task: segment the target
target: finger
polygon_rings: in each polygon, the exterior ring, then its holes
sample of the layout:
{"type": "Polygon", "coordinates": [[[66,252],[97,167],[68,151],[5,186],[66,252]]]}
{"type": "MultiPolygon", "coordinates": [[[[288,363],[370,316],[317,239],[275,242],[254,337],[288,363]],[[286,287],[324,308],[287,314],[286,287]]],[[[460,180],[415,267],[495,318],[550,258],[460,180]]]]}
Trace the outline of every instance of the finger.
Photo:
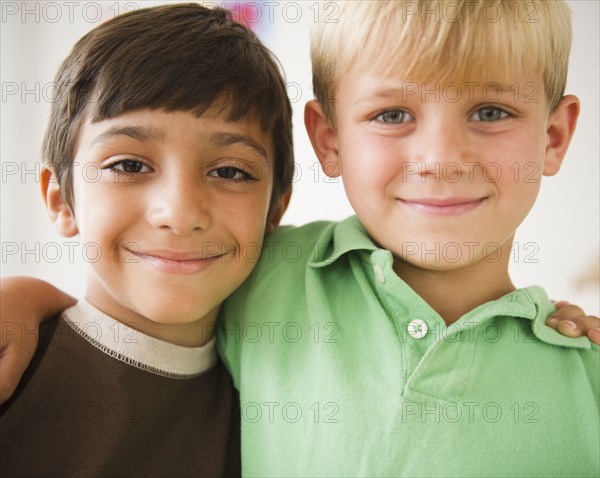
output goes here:
{"type": "Polygon", "coordinates": [[[600,345],[600,328],[593,328],[595,329],[590,329],[587,334],[587,335],[591,342],[592,342],[597,345],[600,345]]]}
{"type": "Polygon", "coordinates": [[[594,329],[600,329],[600,318],[593,316],[585,316],[578,319],[573,319],[578,325],[585,334],[594,329]]]}
{"type": "Polygon", "coordinates": [[[557,330],[563,335],[570,337],[586,336],[591,331],[600,327],[600,318],[593,316],[582,316],[566,320],[560,320],[556,325],[557,330]]]}
{"type": "Polygon", "coordinates": [[[565,336],[573,338],[582,336],[584,334],[581,329],[575,321],[569,320],[563,320],[558,323],[556,328],[558,332],[565,336]]]}
{"type": "MultiPolygon", "coordinates": [[[[556,318],[560,320],[571,320],[580,318],[586,316],[585,312],[579,307],[575,305],[566,303],[568,304],[562,305],[556,312],[548,318],[556,318]]],[[[555,308],[557,304],[556,303],[555,308]]]]}

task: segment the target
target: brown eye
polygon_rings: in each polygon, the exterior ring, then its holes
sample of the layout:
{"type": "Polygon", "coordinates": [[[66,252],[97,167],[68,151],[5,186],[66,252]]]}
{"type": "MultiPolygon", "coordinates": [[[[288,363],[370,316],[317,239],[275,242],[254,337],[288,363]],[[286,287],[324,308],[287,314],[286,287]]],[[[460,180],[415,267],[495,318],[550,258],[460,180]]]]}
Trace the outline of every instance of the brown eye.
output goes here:
{"type": "Polygon", "coordinates": [[[234,182],[254,181],[257,179],[247,172],[239,168],[230,166],[223,166],[225,167],[220,167],[210,172],[209,176],[218,178],[222,180],[234,182]]]}
{"type": "Polygon", "coordinates": [[[118,174],[132,174],[145,173],[150,172],[150,168],[143,163],[139,161],[135,160],[122,160],[114,163],[110,165],[105,168],[114,172],[118,174]]]}
{"type": "Polygon", "coordinates": [[[223,179],[236,179],[237,175],[242,172],[238,169],[230,167],[222,167],[224,168],[219,168],[217,171],[218,176],[223,179]]]}
{"type": "Polygon", "coordinates": [[[121,166],[124,172],[131,173],[138,173],[142,171],[143,165],[141,162],[137,161],[126,160],[121,163],[121,166]]]}

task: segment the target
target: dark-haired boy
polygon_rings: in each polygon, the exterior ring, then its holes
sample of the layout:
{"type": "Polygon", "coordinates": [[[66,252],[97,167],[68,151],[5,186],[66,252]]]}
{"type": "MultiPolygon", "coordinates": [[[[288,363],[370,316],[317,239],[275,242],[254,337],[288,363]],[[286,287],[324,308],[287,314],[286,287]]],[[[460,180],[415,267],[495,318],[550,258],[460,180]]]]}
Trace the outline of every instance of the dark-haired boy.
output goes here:
{"type": "Polygon", "coordinates": [[[239,476],[239,400],[225,368],[216,355],[213,327],[222,301],[241,284],[255,265],[245,247],[261,247],[266,230],[276,225],[283,212],[293,165],[290,106],[281,75],[271,54],[250,31],[230,20],[226,11],[185,4],[137,10],[103,24],[81,38],[57,74],[57,99],[53,104],[42,153],[47,164],[42,174],[42,188],[48,213],[58,232],[67,237],[79,234],[83,243],[94,244],[101,254],[88,268],[85,299],[42,325],[38,349],[14,396],[0,408],[1,465],[2,476],[239,476]],[[100,172],[100,180],[88,181],[90,169],[100,172]]]}

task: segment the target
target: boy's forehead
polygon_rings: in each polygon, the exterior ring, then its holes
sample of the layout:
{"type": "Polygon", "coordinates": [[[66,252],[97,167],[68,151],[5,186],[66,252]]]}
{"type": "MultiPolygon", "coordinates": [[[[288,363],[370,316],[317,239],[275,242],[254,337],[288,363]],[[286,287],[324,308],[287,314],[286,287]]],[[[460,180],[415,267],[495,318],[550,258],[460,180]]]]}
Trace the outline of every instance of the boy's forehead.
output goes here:
{"type": "Polygon", "coordinates": [[[201,115],[197,115],[189,111],[168,111],[161,109],[145,109],[128,111],[118,115],[98,120],[87,117],[80,132],[80,139],[92,146],[112,141],[121,138],[127,138],[140,142],[165,141],[169,135],[178,134],[191,141],[201,141],[206,144],[218,147],[225,147],[234,144],[244,145],[253,149],[266,160],[271,160],[273,153],[273,145],[271,134],[263,130],[259,121],[251,114],[234,121],[230,120],[225,112],[212,108],[201,115]]]}
{"type": "Polygon", "coordinates": [[[369,77],[372,81],[393,83],[399,81],[422,83],[446,83],[453,82],[463,84],[473,83],[477,84],[492,83],[507,85],[529,78],[537,78],[542,79],[542,70],[535,65],[522,65],[516,62],[509,69],[499,59],[488,56],[475,56],[454,62],[450,53],[437,65],[431,63],[430,59],[416,57],[409,55],[393,55],[377,61],[370,61],[364,56],[356,57],[342,69],[339,77],[341,81],[345,76],[360,75],[369,77]]]}
{"type": "Polygon", "coordinates": [[[407,98],[416,94],[428,96],[439,99],[455,99],[457,90],[467,92],[467,97],[473,99],[482,96],[499,98],[503,93],[510,92],[513,97],[517,99],[527,95],[529,99],[537,102],[545,100],[543,95],[544,89],[543,78],[541,74],[532,72],[501,72],[494,74],[489,72],[467,75],[459,74],[447,78],[441,77],[422,76],[418,74],[402,75],[401,69],[379,73],[362,69],[355,69],[342,76],[338,85],[338,90],[343,94],[349,91],[351,95],[358,103],[364,99],[390,99],[407,98]]]}

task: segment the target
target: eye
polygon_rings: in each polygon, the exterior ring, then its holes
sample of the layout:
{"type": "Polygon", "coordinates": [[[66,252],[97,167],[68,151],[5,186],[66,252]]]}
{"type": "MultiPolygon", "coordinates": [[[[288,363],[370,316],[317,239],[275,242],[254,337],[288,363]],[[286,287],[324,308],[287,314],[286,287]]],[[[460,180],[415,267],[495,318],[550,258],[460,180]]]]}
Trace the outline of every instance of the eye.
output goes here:
{"type": "Polygon", "coordinates": [[[239,168],[230,166],[223,166],[215,169],[209,173],[209,177],[214,177],[222,180],[236,182],[250,181],[254,181],[257,179],[249,173],[239,168]]]}
{"type": "Polygon", "coordinates": [[[376,117],[376,121],[386,124],[399,124],[407,122],[413,119],[411,115],[407,112],[403,110],[398,109],[396,110],[390,110],[380,114],[376,117]]]}
{"type": "Polygon", "coordinates": [[[474,112],[469,119],[473,121],[490,122],[498,121],[506,118],[512,116],[502,109],[497,107],[487,106],[482,108],[481,108],[474,112]]]}
{"type": "Polygon", "coordinates": [[[106,169],[108,169],[118,173],[133,174],[143,173],[147,173],[151,171],[150,168],[140,161],[127,159],[129,160],[124,160],[118,161],[109,165],[106,169]]]}

